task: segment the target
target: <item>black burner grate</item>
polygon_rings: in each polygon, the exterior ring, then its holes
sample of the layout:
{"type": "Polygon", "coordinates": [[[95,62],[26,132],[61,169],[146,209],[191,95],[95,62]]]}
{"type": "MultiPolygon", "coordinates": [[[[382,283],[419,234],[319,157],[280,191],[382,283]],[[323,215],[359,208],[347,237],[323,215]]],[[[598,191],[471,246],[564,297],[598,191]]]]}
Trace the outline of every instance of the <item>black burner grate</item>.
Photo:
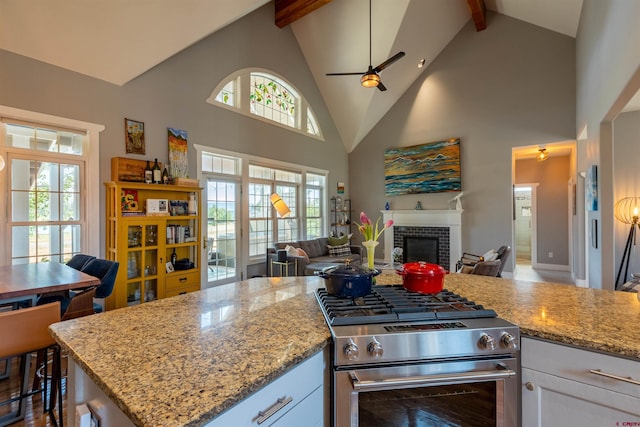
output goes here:
{"type": "Polygon", "coordinates": [[[445,289],[437,294],[424,294],[408,291],[400,285],[391,286],[375,286],[371,294],[358,298],[339,298],[328,294],[325,288],[318,289],[316,293],[329,325],[350,325],[435,320],[448,320],[476,318],[498,317],[495,312],[445,289]]]}

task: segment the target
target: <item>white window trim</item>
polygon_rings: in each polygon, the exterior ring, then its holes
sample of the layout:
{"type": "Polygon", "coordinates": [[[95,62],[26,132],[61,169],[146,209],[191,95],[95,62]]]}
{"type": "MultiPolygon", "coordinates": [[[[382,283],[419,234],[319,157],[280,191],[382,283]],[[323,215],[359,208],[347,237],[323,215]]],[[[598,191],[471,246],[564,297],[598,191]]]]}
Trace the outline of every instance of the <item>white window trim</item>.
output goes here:
{"type": "MultiPolygon", "coordinates": [[[[30,122],[57,127],[62,127],[87,133],[89,143],[87,147],[83,147],[86,151],[87,162],[86,175],[86,190],[83,195],[85,204],[87,230],[83,235],[82,247],[85,253],[96,255],[100,255],[100,226],[102,217],[100,210],[100,172],[93,173],[100,170],[99,145],[101,132],[105,129],[104,125],[97,124],[14,108],[7,106],[0,105],[0,118],[4,118],[30,122]]],[[[0,192],[4,193],[6,189],[6,174],[7,168],[0,172],[0,192]]],[[[9,257],[7,251],[11,250],[3,245],[0,249],[0,260],[6,263],[9,257]]],[[[0,146],[0,155],[6,156],[7,146],[0,146]]],[[[6,230],[6,217],[2,227],[6,230]]],[[[4,216],[7,212],[2,212],[0,217],[4,216]]],[[[2,195],[8,197],[7,193],[2,195]]]]}
{"type": "Polygon", "coordinates": [[[225,77],[214,89],[207,99],[206,102],[212,105],[232,111],[281,128],[301,134],[320,141],[325,141],[322,130],[317,115],[300,90],[279,74],[267,69],[251,67],[238,70],[225,77]],[[296,107],[300,128],[288,126],[272,120],[250,113],[250,102],[248,98],[249,95],[247,91],[250,86],[249,79],[249,75],[253,72],[267,74],[277,78],[283,81],[295,91],[298,96],[299,103],[296,107]],[[216,98],[218,94],[228,82],[237,78],[240,77],[240,82],[236,90],[236,97],[237,105],[233,106],[217,101],[216,98]],[[307,132],[307,109],[311,110],[315,118],[316,125],[318,129],[318,136],[307,132]]]}

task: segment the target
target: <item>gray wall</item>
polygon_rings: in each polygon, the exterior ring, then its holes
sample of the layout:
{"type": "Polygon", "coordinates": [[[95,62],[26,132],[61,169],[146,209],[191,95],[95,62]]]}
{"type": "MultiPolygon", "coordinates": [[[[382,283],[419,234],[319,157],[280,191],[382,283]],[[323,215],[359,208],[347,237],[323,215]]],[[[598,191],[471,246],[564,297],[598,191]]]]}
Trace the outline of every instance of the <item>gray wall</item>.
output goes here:
{"type": "MultiPolygon", "coordinates": [[[[167,126],[187,130],[190,144],[198,144],[330,170],[328,189],[336,189],[336,181],[348,181],[346,152],[297,43],[289,27],[279,30],[273,23],[273,4],[267,5],[183,51],[121,87],[0,50],[0,104],[105,125],[106,129],[101,135],[101,167],[99,172],[101,181],[110,181],[110,158],[118,156],[167,160],[167,126]],[[231,72],[246,67],[260,67],[270,69],[285,77],[304,94],[315,112],[326,141],[322,142],[206,103],[207,99],[216,85],[231,72]],[[146,156],[126,155],[124,140],[124,117],[145,122],[146,156]]],[[[190,177],[196,177],[196,159],[194,149],[189,149],[190,177]]],[[[104,223],[103,219],[100,248],[104,247],[104,223]]],[[[100,205],[104,211],[104,188],[100,205]]]]}
{"type": "MultiPolygon", "coordinates": [[[[385,198],[383,154],[387,147],[406,146],[456,137],[461,138],[463,227],[462,248],[466,252],[482,253],[489,248],[512,243],[512,147],[534,145],[575,139],[575,39],[501,15],[489,13],[486,31],[476,32],[472,21],[467,24],[364,140],[349,156],[350,190],[355,211],[365,210],[371,216],[384,207],[385,201],[390,200],[393,209],[412,209],[418,199],[425,209],[447,209],[452,193],[411,195],[385,198]]],[[[505,270],[513,272],[513,263],[509,262],[505,270]]]]}
{"type": "MultiPolygon", "coordinates": [[[[640,26],[637,21],[640,16],[640,2],[620,0],[584,0],[576,42],[576,85],[577,89],[576,130],[581,139],[578,143],[577,164],[579,171],[585,171],[590,164],[598,165],[598,186],[600,210],[588,213],[580,212],[579,222],[583,225],[596,218],[599,222],[602,246],[592,248],[583,234],[576,246],[587,250],[582,254],[587,261],[589,286],[594,288],[613,289],[616,265],[614,258],[615,247],[620,247],[620,243],[614,241],[614,220],[613,216],[614,190],[618,184],[614,181],[613,140],[612,120],[640,87],[640,49],[636,46],[640,36],[640,26]]],[[[578,187],[578,194],[582,197],[584,190],[578,187]]]]}
{"type": "Polygon", "coordinates": [[[515,184],[534,183],[540,184],[536,187],[537,202],[537,263],[564,266],[569,266],[569,194],[568,183],[570,176],[570,156],[550,156],[547,160],[541,163],[534,159],[520,160],[516,161],[516,175],[515,184]],[[549,252],[553,252],[553,258],[548,257],[549,252]]]}
{"type": "MultiPolygon", "coordinates": [[[[614,198],[615,202],[626,197],[640,197],[640,169],[638,165],[640,158],[638,151],[640,136],[640,111],[621,113],[614,121],[615,140],[613,150],[613,168],[614,198]]],[[[615,236],[615,252],[614,263],[616,275],[622,260],[624,249],[631,227],[616,220],[614,224],[615,236]]],[[[640,273],[640,250],[637,246],[633,246],[629,266],[629,273],[640,273]]],[[[636,233],[640,233],[640,230],[636,229],[636,233]]]]}

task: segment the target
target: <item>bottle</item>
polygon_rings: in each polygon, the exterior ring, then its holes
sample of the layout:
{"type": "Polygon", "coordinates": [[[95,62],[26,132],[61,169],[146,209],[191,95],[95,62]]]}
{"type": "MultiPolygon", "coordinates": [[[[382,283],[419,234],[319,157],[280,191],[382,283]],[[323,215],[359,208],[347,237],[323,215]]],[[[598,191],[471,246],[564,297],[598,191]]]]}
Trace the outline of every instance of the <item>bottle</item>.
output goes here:
{"type": "Polygon", "coordinates": [[[174,264],[174,267],[177,260],[177,255],[175,251],[175,248],[171,256],[171,262],[173,266],[174,264]]]}
{"type": "Polygon", "coordinates": [[[165,167],[162,173],[162,183],[165,184],[169,184],[169,175],[166,167],[165,167]]]}
{"type": "Polygon", "coordinates": [[[152,169],[153,173],[153,183],[156,184],[160,184],[162,181],[162,172],[158,164],[157,158],[156,158],[152,169]]]}
{"type": "Polygon", "coordinates": [[[146,166],[144,172],[144,179],[145,183],[149,184],[153,182],[153,172],[149,163],[149,160],[146,161],[146,166]]]}
{"type": "Polygon", "coordinates": [[[190,192],[189,196],[188,207],[188,212],[186,212],[190,215],[196,215],[197,213],[197,202],[195,199],[195,194],[190,192]]]}

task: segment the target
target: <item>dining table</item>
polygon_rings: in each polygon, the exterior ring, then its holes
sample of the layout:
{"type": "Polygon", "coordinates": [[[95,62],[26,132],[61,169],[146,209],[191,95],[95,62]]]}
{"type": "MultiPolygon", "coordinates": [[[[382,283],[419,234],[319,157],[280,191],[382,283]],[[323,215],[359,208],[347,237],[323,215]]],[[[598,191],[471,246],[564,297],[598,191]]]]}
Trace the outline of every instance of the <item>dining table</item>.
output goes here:
{"type": "Polygon", "coordinates": [[[61,263],[53,262],[44,262],[42,263],[34,263],[0,266],[0,305],[26,301],[30,301],[31,305],[35,305],[38,295],[54,292],[85,288],[98,285],[101,283],[99,278],[87,274],[61,263]]]}

